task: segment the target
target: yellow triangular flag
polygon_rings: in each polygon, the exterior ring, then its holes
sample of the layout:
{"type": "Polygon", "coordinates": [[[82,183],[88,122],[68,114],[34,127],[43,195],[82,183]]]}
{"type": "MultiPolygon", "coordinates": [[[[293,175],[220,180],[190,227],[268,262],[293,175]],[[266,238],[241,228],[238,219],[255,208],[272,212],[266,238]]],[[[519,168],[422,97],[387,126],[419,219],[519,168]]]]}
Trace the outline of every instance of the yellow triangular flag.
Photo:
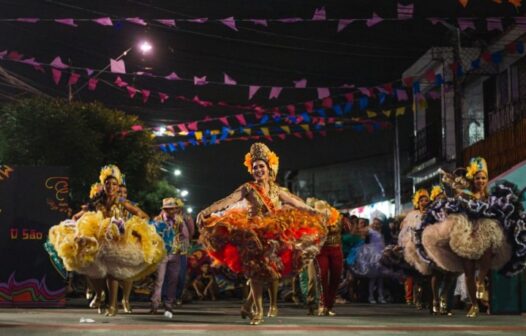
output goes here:
{"type": "Polygon", "coordinates": [[[268,136],[270,135],[269,130],[269,128],[267,127],[262,127],[261,130],[264,136],[268,136]]]}
{"type": "Polygon", "coordinates": [[[289,126],[281,126],[281,127],[287,134],[291,134],[291,131],[289,126]]]}
{"type": "Polygon", "coordinates": [[[200,131],[196,131],[195,134],[196,141],[197,139],[198,141],[202,139],[202,137],[203,133],[200,131]]]}
{"type": "Polygon", "coordinates": [[[405,109],[406,111],[405,107],[400,107],[396,109],[396,113],[395,114],[396,116],[400,116],[405,114],[405,109]]]}
{"type": "Polygon", "coordinates": [[[386,117],[390,117],[392,111],[390,110],[385,110],[382,112],[386,117]]]}
{"type": "Polygon", "coordinates": [[[310,126],[307,124],[304,124],[300,125],[305,131],[310,131],[310,126]]]}
{"type": "Polygon", "coordinates": [[[243,129],[244,131],[247,135],[251,135],[252,130],[249,128],[245,128],[243,129]]]}
{"type": "Polygon", "coordinates": [[[373,111],[367,110],[367,116],[370,118],[375,118],[377,115],[377,113],[373,111]]]}
{"type": "Polygon", "coordinates": [[[213,135],[218,135],[222,133],[218,130],[212,130],[211,133],[213,135]]]}

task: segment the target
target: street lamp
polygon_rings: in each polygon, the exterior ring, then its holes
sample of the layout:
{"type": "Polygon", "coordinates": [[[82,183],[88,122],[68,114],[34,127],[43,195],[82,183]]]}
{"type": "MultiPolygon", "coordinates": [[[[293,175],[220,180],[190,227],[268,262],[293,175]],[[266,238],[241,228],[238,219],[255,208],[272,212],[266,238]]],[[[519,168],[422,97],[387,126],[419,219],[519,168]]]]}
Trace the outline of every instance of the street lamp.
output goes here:
{"type": "Polygon", "coordinates": [[[183,172],[179,169],[175,169],[174,171],[174,175],[176,176],[180,176],[182,173],[183,172]]]}
{"type": "Polygon", "coordinates": [[[191,214],[193,212],[193,208],[192,207],[188,207],[187,209],[187,213],[191,214]]]}
{"type": "Polygon", "coordinates": [[[181,191],[181,194],[180,192],[181,197],[185,197],[189,194],[188,190],[185,189],[181,191]]]}
{"type": "Polygon", "coordinates": [[[153,48],[151,44],[147,41],[142,41],[139,46],[139,48],[141,51],[143,55],[148,54],[152,49],[153,48]]]}

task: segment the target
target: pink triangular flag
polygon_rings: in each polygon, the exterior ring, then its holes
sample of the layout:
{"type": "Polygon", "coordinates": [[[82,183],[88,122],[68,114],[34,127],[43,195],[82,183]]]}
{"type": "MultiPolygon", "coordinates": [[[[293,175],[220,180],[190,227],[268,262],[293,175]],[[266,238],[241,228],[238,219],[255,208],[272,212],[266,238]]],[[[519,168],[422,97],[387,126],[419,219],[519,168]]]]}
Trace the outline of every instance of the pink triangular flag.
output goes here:
{"type": "Polygon", "coordinates": [[[89,68],[86,68],[86,72],[88,76],[91,76],[94,72],[95,71],[89,68]]]}
{"type": "Polygon", "coordinates": [[[305,21],[301,18],[297,17],[290,17],[292,18],[287,18],[277,19],[276,21],[284,23],[293,23],[305,21]]]}
{"type": "Polygon", "coordinates": [[[61,59],[60,56],[58,56],[49,64],[55,68],[60,69],[64,69],[68,68],[68,65],[64,64],[61,59]]]}
{"type": "MultiPolygon", "coordinates": [[[[31,65],[35,67],[37,67],[41,65],[40,63],[35,60],[35,58],[29,58],[27,59],[22,60],[19,62],[26,64],[31,65]]],[[[0,58],[2,58],[1,55],[0,58]]]]}
{"type": "Polygon", "coordinates": [[[74,19],[70,18],[66,18],[62,19],[56,19],[54,20],[55,22],[70,26],[75,27],[79,27],[77,26],[79,25],[75,24],[74,19]]]}
{"type": "Polygon", "coordinates": [[[141,131],[143,130],[143,126],[141,125],[132,125],[131,129],[134,131],[141,131]]]}
{"type": "Polygon", "coordinates": [[[170,73],[169,75],[165,76],[165,79],[170,80],[181,80],[181,78],[174,72],[170,73]]]}
{"type": "Polygon", "coordinates": [[[100,17],[102,18],[93,19],[92,21],[99,24],[99,25],[106,26],[113,26],[113,22],[112,22],[111,18],[107,17],[100,17]]]}
{"type": "Polygon", "coordinates": [[[228,75],[229,74],[224,73],[224,83],[227,85],[237,85],[237,82],[228,75]]]}
{"type": "Polygon", "coordinates": [[[93,91],[95,90],[98,82],[99,81],[95,78],[90,78],[88,81],[88,90],[93,91]]]}
{"type": "Polygon", "coordinates": [[[362,94],[367,96],[370,97],[371,97],[371,93],[369,88],[363,87],[359,87],[358,89],[362,94]]]}
{"type": "Polygon", "coordinates": [[[428,18],[429,21],[434,25],[439,24],[437,23],[445,24],[446,22],[446,21],[440,18],[428,18]]]}
{"type": "Polygon", "coordinates": [[[234,17],[229,17],[224,19],[218,20],[228,27],[233,30],[238,31],[234,17]]]}
{"type": "Polygon", "coordinates": [[[325,7],[321,7],[321,8],[315,10],[312,20],[315,21],[322,21],[326,20],[326,14],[325,7]]]}
{"type": "Polygon", "coordinates": [[[55,83],[57,86],[59,83],[62,75],[62,71],[54,68],[52,68],[52,76],[55,83]]]}
{"type": "Polygon", "coordinates": [[[137,92],[137,89],[136,88],[131,86],[127,86],[126,88],[129,94],[130,98],[134,98],[137,92]]]}
{"type": "Polygon", "coordinates": [[[271,99],[278,98],[282,90],[282,87],[272,87],[270,92],[269,99],[271,99]]]}
{"type": "Polygon", "coordinates": [[[475,25],[473,21],[471,19],[467,19],[459,18],[458,20],[458,24],[461,31],[465,31],[467,29],[475,29],[475,25]]]}
{"type": "Polygon", "coordinates": [[[251,85],[250,87],[249,85],[249,100],[252,99],[252,98],[260,88],[260,86],[255,86],[251,85]]]}
{"type": "Polygon", "coordinates": [[[170,97],[166,94],[161,92],[157,93],[159,94],[160,102],[163,103],[170,97]]]}
{"type": "Polygon", "coordinates": [[[268,24],[267,20],[263,19],[249,19],[251,20],[247,20],[257,25],[259,25],[263,26],[268,27],[268,24]]]}
{"type": "Polygon", "coordinates": [[[198,18],[194,19],[191,19],[187,20],[188,22],[197,23],[204,23],[208,21],[208,18],[198,18]]]}
{"type": "Polygon", "coordinates": [[[229,127],[230,125],[228,121],[228,118],[226,117],[220,117],[219,119],[225,126],[229,127]]]}
{"type": "Polygon", "coordinates": [[[406,90],[401,89],[397,89],[396,91],[397,99],[400,101],[406,101],[408,100],[408,96],[406,90]]]}
{"type": "Polygon", "coordinates": [[[299,79],[301,80],[293,81],[294,83],[295,88],[306,88],[307,83],[307,79],[299,79]]]}
{"type": "Polygon", "coordinates": [[[78,73],[72,72],[68,81],[68,85],[75,85],[78,81],[80,77],[80,75],[78,73]]]}
{"type": "Polygon", "coordinates": [[[325,98],[326,97],[330,96],[330,90],[327,88],[317,88],[318,98],[321,99],[325,98]]]}
{"type": "Polygon", "coordinates": [[[434,91],[430,91],[429,90],[428,95],[431,99],[436,100],[440,98],[441,96],[440,92],[434,91]]]}
{"type": "Polygon", "coordinates": [[[118,60],[110,59],[110,66],[111,72],[116,73],[124,74],[126,73],[124,60],[118,60]]]}
{"type": "Polygon", "coordinates": [[[135,17],[131,18],[126,18],[125,20],[131,23],[138,24],[136,25],[146,26],[147,24],[144,20],[138,17],[135,17]]]}
{"type": "Polygon", "coordinates": [[[235,115],[235,117],[241,125],[246,126],[247,124],[245,118],[243,114],[239,114],[235,115]]]}
{"type": "Polygon", "coordinates": [[[17,18],[16,21],[18,22],[31,23],[35,23],[41,20],[37,18],[17,18]]]}
{"type": "Polygon", "coordinates": [[[149,98],[151,93],[150,90],[144,89],[143,90],[142,88],[141,93],[143,97],[143,103],[146,103],[147,102],[149,98]]]}
{"type": "Polygon", "coordinates": [[[500,18],[488,18],[486,19],[487,23],[487,30],[490,31],[496,30],[501,31],[503,31],[502,19],[500,18]]]}
{"type": "Polygon", "coordinates": [[[188,123],[187,122],[188,129],[193,131],[197,131],[198,127],[198,122],[196,121],[188,123]]]}
{"type": "Polygon", "coordinates": [[[279,134],[277,135],[281,140],[285,140],[286,136],[286,134],[279,134]]]}
{"type": "Polygon", "coordinates": [[[194,85],[198,85],[198,86],[202,85],[206,85],[207,83],[207,79],[206,81],[207,76],[204,76],[200,77],[194,76],[194,85]]]}
{"type": "Polygon", "coordinates": [[[383,19],[374,12],[371,18],[369,19],[367,19],[366,23],[367,27],[371,27],[383,21],[383,19]]]}
{"type": "Polygon", "coordinates": [[[348,25],[355,21],[354,19],[340,19],[338,22],[337,32],[339,32],[346,28],[348,25]]]}
{"type": "Polygon", "coordinates": [[[175,20],[171,19],[157,19],[156,21],[164,25],[171,27],[175,27],[176,25],[176,24],[175,20]]]}
{"type": "Polygon", "coordinates": [[[181,123],[182,124],[178,124],[177,126],[180,130],[182,132],[189,133],[188,129],[187,129],[185,124],[181,123]]]}
{"type": "Polygon", "coordinates": [[[116,80],[115,78],[114,84],[118,86],[119,87],[123,87],[128,86],[128,83],[124,81],[119,77],[121,76],[117,76],[116,80]]]}
{"type": "Polygon", "coordinates": [[[8,59],[18,61],[22,59],[24,55],[16,51],[10,51],[7,55],[7,57],[8,59]]]}
{"type": "Polygon", "coordinates": [[[5,51],[1,51],[0,54],[0,59],[3,59],[5,55],[6,56],[8,52],[7,50],[3,50],[5,51]]]}

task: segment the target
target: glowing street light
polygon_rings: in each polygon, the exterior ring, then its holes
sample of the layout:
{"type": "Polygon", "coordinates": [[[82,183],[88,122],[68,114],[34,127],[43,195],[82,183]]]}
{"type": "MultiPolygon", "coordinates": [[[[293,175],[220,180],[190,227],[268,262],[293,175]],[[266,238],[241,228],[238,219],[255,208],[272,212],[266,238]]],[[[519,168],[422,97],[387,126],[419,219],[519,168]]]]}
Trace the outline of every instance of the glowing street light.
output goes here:
{"type": "Polygon", "coordinates": [[[193,212],[193,208],[192,207],[188,207],[187,209],[187,213],[191,214],[193,212]]]}
{"type": "Polygon", "coordinates": [[[174,175],[176,176],[180,176],[182,173],[183,172],[179,169],[175,169],[174,171],[174,175]]]}
{"type": "Polygon", "coordinates": [[[151,44],[147,41],[144,41],[140,43],[139,48],[143,54],[145,54],[149,53],[152,49],[153,48],[151,44]]]}
{"type": "Polygon", "coordinates": [[[186,190],[182,190],[180,194],[182,196],[180,197],[185,197],[189,194],[188,190],[184,189],[186,190]]]}

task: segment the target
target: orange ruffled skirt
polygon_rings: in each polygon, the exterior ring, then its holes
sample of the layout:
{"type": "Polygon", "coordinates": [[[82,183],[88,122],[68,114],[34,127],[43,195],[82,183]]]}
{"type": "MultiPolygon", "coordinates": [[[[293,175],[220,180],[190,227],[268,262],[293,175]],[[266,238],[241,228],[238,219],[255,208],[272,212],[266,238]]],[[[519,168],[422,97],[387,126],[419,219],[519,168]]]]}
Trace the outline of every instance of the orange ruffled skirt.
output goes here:
{"type": "Polygon", "coordinates": [[[216,263],[225,265],[237,273],[242,273],[248,278],[254,278],[264,280],[272,280],[295,275],[318,254],[326,238],[327,233],[322,216],[307,211],[295,209],[281,209],[271,214],[250,217],[246,210],[229,210],[221,216],[211,216],[202,223],[200,240],[209,254],[216,263]]]}

